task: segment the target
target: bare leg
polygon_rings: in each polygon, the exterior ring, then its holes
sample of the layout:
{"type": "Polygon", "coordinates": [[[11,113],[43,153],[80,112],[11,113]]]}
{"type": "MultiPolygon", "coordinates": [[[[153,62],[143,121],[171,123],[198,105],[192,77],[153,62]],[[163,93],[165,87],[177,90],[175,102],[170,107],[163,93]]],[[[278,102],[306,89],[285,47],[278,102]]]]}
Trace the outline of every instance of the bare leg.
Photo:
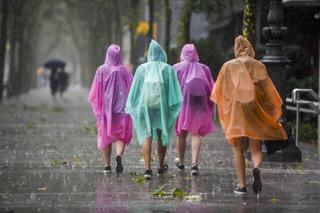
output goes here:
{"type": "Polygon", "coordinates": [[[147,170],[151,170],[151,151],[152,145],[151,147],[152,139],[150,138],[145,138],[143,146],[143,153],[145,164],[146,171],[147,170]]]}
{"type": "Polygon", "coordinates": [[[164,168],[164,162],[166,154],[167,148],[167,146],[163,146],[162,143],[161,134],[161,130],[157,129],[158,139],[158,147],[157,145],[158,159],[159,167],[160,169],[164,168]]]}
{"type": "Polygon", "coordinates": [[[186,148],[186,144],[187,132],[185,131],[183,131],[182,135],[178,136],[177,139],[176,145],[178,150],[179,159],[181,164],[184,164],[184,157],[186,148]]]}
{"type": "Polygon", "coordinates": [[[117,140],[116,143],[116,155],[118,156],[122,156],[125,150],[126,146],[126,144],[121,141],[117,140]]]}
{"type": "Polygon", "coordinates": [[[237,175],[239,180],[239,184],[241,188],[245,187],[246,186],[245,179],[245,166],[244,149],[243,138],[233,138],[235,139],[231,139],[234,143],[234,158],[237,175]]]}
{"type": "Polygon", "coordinates": [[[105,149],[103,149],[104,158],[105,160],[105,164],[106,166],[110,166],[110,160],[112,148],[112,144],[108,145],[105,149]]]}
{"type": "Polygon", "coordinates": [[[201,139],[199,135],[192,135],[192,165],[198,165],[198,162],[199,154],[201,146],[201,139]]]}
{"type": "Polygon", "coordinates": [[[262,185],[260,177],[260,170],[258,169],[262,162],[261,142],[262,141],[258,140],[250,139],[249,141],[250,143],[251,156],[254,166],[253,172],[253,176],[254,180],[252,184],[252,188],[255,194],[257,194],[257,199],[259,199],[259,193],[260,191],[261,193],[262,185]]]}
{"type": "Polygon", "coordinates": [[[261,146],[261,141],[259,140],[249,139],[250,148],[252,161],[253,161],[254,168],[259,168],[262,162],[262,157],[263,159],[262,155],[261,146]]]}

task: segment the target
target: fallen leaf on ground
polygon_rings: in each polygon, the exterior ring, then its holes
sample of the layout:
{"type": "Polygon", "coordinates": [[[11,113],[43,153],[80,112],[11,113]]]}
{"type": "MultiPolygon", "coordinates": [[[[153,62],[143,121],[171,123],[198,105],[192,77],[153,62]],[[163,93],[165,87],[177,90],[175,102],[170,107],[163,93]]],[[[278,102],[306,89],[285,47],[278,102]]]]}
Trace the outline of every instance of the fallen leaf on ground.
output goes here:
{"type": "Polygon", "coordinates": [[[61,161],[57,159],[56,159],[52,161],[51,164],[53,166],[57,166],[61,165],[61,161]]]}
{"type": "Polygon", "coordinates": [[[160,198],[165,196],[169,194],[168,193],[164,191],[164,185],[155,190],[152,194],[153,196],[160,197],[160,198]]]}
{"type": "Polygon", "coordinates": [[[144,163],[144,158],[140,158],[139,161],[140,163],[144,163]]]}
{"type": "Polygon", "coordinates": [[[140,173],[136,172],[132,171],[131,173],[130,171],[130,175],[131,175],[135,176],[139,174],[140,173]]]}
{"type": "Polygon", "coordinates": [[[53,107],[51,111],[54,112],[63,112],[64,110],[64,108],[56,106],[57,107],[53,107]]]}
{"type": "Polygon", "coordinates": [[[133,180],[135,181],[135,182],[139,184],[143,184],[145,180],[144,177],[145,176],[139,176],[133,180]]]}
{"type": "Polygon", "coordinates": [[[276,204],[278,201],[278,199],[274,197],[271,199],[272,204],[276,204]]]}
{"type": "Polygon", "coordinates": [[[179,188],[175,188],[172,193],[173,197],[183,198],[185,196],[185,192],[183,190],[179,188]]]}
{"type": "Polygon", "coordinates": [[[294,168],[297,170],[304,170],[304,166],[301,164],[298,165],[294,168]]]}
{"type": "Polygon", "coordinates": [[[189,196],[185,196],[185,200],[188,201],[202,201],[203,199],[204,198],[200,195],[187,195],[189,196]]]}
{"type": "Polygon", "coordinates": [[[36,128],[36,124],[33,122],[28,122],[27,124],[27,128],[30,129],[35,129],[36,128]]]}

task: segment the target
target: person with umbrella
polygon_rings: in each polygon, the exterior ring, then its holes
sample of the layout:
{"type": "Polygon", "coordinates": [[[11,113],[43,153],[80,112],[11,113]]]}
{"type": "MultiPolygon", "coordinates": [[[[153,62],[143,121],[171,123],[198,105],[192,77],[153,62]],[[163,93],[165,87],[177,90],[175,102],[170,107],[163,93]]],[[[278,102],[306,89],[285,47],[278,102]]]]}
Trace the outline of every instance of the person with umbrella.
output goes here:
{"type": "Polygon", "coordinates": [[[62,97],[62,93],[65,91],[66,87],[67,84],[63,82],[67,82],[68,78],[68,77],[65,76],[68,75],[64,70],[66,63],[63,61],[59,59],[51,59],[44,64],[44,67],[49,69],[51,70],[50,77],[49,77],[51,93],[54,99],[55,99],[55,96],[58,91],[60,92],[60,96],[62,97]],[[64,85],[59,85],[62,84],[64,85]]]}

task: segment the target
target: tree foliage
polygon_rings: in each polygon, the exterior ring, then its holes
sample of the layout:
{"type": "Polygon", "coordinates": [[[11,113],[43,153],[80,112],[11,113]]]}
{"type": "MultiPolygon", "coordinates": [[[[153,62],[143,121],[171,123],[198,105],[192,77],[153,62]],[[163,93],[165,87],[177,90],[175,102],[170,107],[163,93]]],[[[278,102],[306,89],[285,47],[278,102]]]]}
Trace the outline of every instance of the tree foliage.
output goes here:
{"type": "MultiPolygon", "coordinates": [[[[136,64],[136,39],[135,31],[140,13],[140,0],[92,0],[88,1],[84,0],[16,0],[12,1],[4,0],[0,2],[8,2],[8,25],[2,24],[1,33],[7,31],[8,38],[5,42],[3,35],[0,41],[0,47],[9,46],[9,73],[8,92],[9,96],[17,95],[27,91],[36,85],[36,75],[35,71],[37,67],[42,65],[45,61],[59,52],[61,57],[75,64],[80,64],[81,73],[80,77],[82,85],[86,86],[90,86],[92,78],[97,67],[104,62],[106,47],[112,43],[122,44],[123,31],[125,24],[130,32],[131,42],[131,63],[136,64]]],[[[0,80],[3,75],[3,65],[1,65],[1,61],[4,61],[5,51],[1,51],[0,58],[0,80]]],[[[2,6],[0,13],[3,21],[4,10],[2,6]]]]}
{"type": "Polygon", "coordinates": [[[168,53],[170,49],[170,31],[172,19],[172,11],[170,7],[170,1],[168,0],[164,0],[165,17],[165,31],[164,48],[167,53],[168,53]]]}
{"type": "Polygon", "coordinates": [[[256,5],[256,0],[246,0],[245,3],[244,14],[243,18],[242,35],[246,38],[254,45],[256,40],[256,19],[255,15],[256,5]]]}
{"type": "Polygon", "coordinates": [[[220,21],[223,21],[222,18],[225,11],[228,7],[232,8],[233,2],[236,0],[213,0],[215,1],[209,0],[185,0],[182,7],[178,25],[179,29],[178,42],[177,40],[178,46],[178,48],[181,48],[184,44],[189,42],[190,40],[190,28],[192,13],[198,13],[202,12],[202,13],[206,14],[207,18],[210,23],[214,22],[216,23],[220,21]]]}
{"type": "Polygon", "coordinates": [[[10,45],[10,70],[8,86],[8,95],[11,96],[26,92],[32,87],[35,86],[36,81],[34,72],[35,68],[37,45],[36,38],[37,40],[37,30],[39,26],[39,22],[40,18],[38,13],[36,12],[39,8],[40,0],[31,0],[27,1],[19,0],[9,1],[9,13],[8,36],[10,45]]]}
{"type": "Polygon", "coordinates": [[[185,0],[185,1],[182,8],[178,24],[179,29],[178,42],[178,47],[180,50],[182,46],[190,41],[190,27],[192,11],[195,9],[195,1],[193,0],[185,0]]]}

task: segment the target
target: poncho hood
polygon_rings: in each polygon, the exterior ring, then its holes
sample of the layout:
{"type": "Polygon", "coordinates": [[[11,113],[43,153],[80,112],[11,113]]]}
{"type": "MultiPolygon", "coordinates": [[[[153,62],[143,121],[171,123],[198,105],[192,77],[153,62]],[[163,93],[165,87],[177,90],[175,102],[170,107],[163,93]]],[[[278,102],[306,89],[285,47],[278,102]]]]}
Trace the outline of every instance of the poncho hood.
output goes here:
{"type": "Polygon", "coordinates": [[[235,55],[236,58],[242,56],[248,56],[253,58],[255,55],[255,53],[251,44],[247,39],[240,35],[235,39],[234,51],[235,55]]]}
{"type": "Polygon", "coordinates": [[[166,64],[167,60],[167,56],[164,50],[160,45],[160,44],[155,41],[156,40],[151,40],[148,51],[148,55],[147,56],[148,60],[146,61],[151,62],[158,61],[165,62],[166,64]]]}
{"type": "Polygon", "coordinates": [[[193,62],[198,62],[199,60],[198,54],[194,45],[195,44],[187,44],[183,46],[180,56],[180,60],[182,61],[193,62]]]}
{"type": "Polygon", "coordinates": [[[123,57],[121,53],[121,48],[117,45],[113,44],[108,47],[105,60],[105,64],[113,66],[122,65],[123,65],[123,57]]]}

